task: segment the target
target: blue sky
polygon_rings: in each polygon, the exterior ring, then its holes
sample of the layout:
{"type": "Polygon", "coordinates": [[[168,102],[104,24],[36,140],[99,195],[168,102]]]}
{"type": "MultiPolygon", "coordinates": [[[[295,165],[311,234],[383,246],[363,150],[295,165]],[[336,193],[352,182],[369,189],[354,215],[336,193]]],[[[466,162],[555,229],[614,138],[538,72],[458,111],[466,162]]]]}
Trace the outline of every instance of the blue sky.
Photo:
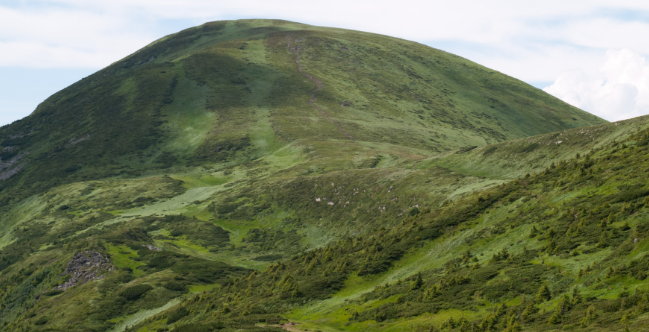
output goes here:
{"type": "Polygon", "coordinates": [[[330,0],[325,2],[241,0],[237,1],[223,0],[118,0],[106,1],[84,0],[5,0],[0,3],[0,126],[28,115],[45,98],[93,72],[118,60],[160,37],[207,21],[246,18],[272,18],[380,33],[416,41],[459,55],[527,82],[579,107],[610,120],[616,120],[649,113],[649,64],[645,60],[649,47],[645,36],[649,35],[649,2],[620,0],[614,1],[570,1],[516,2],[508,0],[476,1],[438,1],[330,0]]]}

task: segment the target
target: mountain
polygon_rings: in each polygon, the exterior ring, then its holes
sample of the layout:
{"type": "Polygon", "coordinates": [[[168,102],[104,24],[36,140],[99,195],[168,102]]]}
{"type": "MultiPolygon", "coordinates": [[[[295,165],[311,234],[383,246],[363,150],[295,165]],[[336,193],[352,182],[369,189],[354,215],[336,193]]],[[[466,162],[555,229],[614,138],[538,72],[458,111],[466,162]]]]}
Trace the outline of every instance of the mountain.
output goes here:
{"type": "Polygon", "coordinates": [[[217,21],[169,35],[46,99],[30,116],[0,129],[0,327],[8,331],[48,331],[377,330],[549,330],[563,328],[605,330],[640,327],[646,322],[644,201],[647,191],[637,178],[643,173],[649,120],[643,117],[613,124],[570,106],[536,88],[462,58],[409,41],[367,33],[269,20],[217,21]]]}
{"type": "Polygon", "coordinates": [[[195,166],[220,164],[237,165],[270,155],[282,148],[306,149],[322,157],[335,144],[342,144],[361,154],[394,148],[415,155],[425,155],[605,122],[522,82],[454,55],[419,44],[395,38],[360,32],[311,26],[283,21],[244,20],[213,22],[165,37],[48,98],[30,116],[0,129],[2,187],[21,187],[22,198],[60,184],[122,175],[137,176],[176,166],[195,166]]]}

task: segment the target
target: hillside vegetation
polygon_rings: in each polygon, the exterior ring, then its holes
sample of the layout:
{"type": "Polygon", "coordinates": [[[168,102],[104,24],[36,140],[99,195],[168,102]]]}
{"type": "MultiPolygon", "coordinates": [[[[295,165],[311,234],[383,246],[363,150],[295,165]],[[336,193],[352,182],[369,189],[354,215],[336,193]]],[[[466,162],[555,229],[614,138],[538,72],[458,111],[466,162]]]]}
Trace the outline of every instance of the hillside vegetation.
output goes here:
{"type": "MultiPolygon", "coordinates": [[[[245,20],[213,22],[165,37],[129,56],[55,94],[40,104],[32,115],[0,129],[0,177],[3,188],[13,188],[11,195],[3,191],[0,200],[3,206],[55,186],[68,183],[117,176],[131,177],[145,175],[172,167],[199,166],[226,168],[255,160],[289,146],[312,154],[314,158],[327,158],[341,146],[351,149],[347,152],[374,156],[391,147],[418,156],[428,156],[435,153],[605,122],[522,82],[448,53],[409,41],[361,32],[317,27],[282,21],[245,20]]],[[[343,163],[338,169],[349,168],[343,163]]]]}
{"type": "MultiPolygon", "coordinates": [[[[525,330],[634,330],[646,326],[649,309],[649,291],[647,287],[649,227],[646,223],[649,192],[645,187],[646,162],[649,157],[649,130],[642,130],[623,139],[552,164],[541,172],[462,196],[435,209],[412,210],[394,227],[378,226],[364,236],[346,237],[320,248],[302,253],[240,278],[224,287],[187,298],[182,306],[188,313],[183,324],[175,324],[177,330],[200,330],[202,326],[251,327],[280,323],[281,317],[301,323],[300,329],[343,330],[353,331],[376,330],[520,331],[525,330]]],[[[152,316],[147,323],[134,327],[134,332],[168,327],[169,313],[152,316]]]]}
{"type": "Polygon", "coordinates": [[[415,43],[386,36],[279,21],[247,20],[214,22],[167,36],[45,100],[31,116],[0,129],[0,331],[431,331],[609,330],[637,329],[646,324],[648,307],[645,210],[649,117],[609,123],[562,102],[526,84],[456,56],[415,43]]]}

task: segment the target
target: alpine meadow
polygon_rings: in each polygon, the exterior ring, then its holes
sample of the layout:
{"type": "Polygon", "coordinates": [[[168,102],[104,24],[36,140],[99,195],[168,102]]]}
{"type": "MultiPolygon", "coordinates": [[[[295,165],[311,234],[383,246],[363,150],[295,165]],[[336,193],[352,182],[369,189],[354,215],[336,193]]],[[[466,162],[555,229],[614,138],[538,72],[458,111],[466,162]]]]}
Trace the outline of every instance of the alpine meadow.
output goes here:
{"type": "Polygon", "coordinates": [[[275,20],[214,21],[160,39],[44,100],[30,116],[0,128],[0,331],[172,331],[183,332],[228,331],[645,331],[649,323],[649,129],[649,116],[611,123],[574,107],[530,85],[460,57],[410,41],[375,34],[275,20]]]}

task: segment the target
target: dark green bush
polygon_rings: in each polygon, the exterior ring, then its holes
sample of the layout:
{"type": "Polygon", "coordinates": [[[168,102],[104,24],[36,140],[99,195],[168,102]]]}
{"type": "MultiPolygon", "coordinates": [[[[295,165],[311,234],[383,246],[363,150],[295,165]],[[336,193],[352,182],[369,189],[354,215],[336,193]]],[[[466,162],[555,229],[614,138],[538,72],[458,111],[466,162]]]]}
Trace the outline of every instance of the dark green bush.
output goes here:
{"type": "Polygon", "coordinates": [[[217,208],[217,212],[220,214],[227,214],[232,212],[237,209],[238,205],[236,204],[223,204],[217,208]]]}
{"type": "Polygon", "coordinates": [[[171,324],[176,322],[189,314],[189,312],[185,307],[181,307],[167,315],[167,324],[171,324]]]}
{"type": "Polygon", "coordinates": [[[125,289],[120,292],[119,295],[127,300],[131,301],[136,300],[149,291],[153,289],[153,287],[147,284],[139,284],[141,285],[132,286],[125,289]]]}
{"type": "Polygon", "coordinates": [[[645,196],[649,195],[649,189],[645,189],[641,188],[640,189],[636,189],[625,191],[623,191],[617,195],[617,201],[620,202],[625,202],[632,201],[645,196]]]}
{"type": "Polygon", "coordinates": [[[270,262],[280,260],[283,258],[283,255],[277,254],[271,254],[267,255],[263,255],[253,258],[253,260],[257,261],[270,262]]]}
{"type": "Polygon", "coordinates": [[[36,325],[43,325],[47,323],[48,322],[48,318],[44,316],[41,316],[41,317],[37,319],[34,323],[36,325]]]}
{"type": "Polygon", "coordinates": [[[169,281],[163,285],[163,287],[169,290],[176,291],[184,292],[188,291],[187,286],[179,282],[175,281],[169,281]]]}
{"type": "Polygon", "coordinates": [[[135,279],[135,277],[133,274],[129,273],[120,273],[116,278],[115,280],[118,282],[123,283],[127,283],[135,279]]]}
{"type": "Polygon", "coordinates": [[[64,292],[63,290],[60,290],[56,289],[58,290],[53,290],[46,292],[41,295],[45,296],[55,296],[60,294],[64,292]]]}
{"type": "Polygon", "coordinates": [[[224,327],[225,326],[221,323],[205,324],[199,324],[193,323],[195,324],[188,324],[176,327],[174,330],[176,332],[210,332],[223,329],[224,327]]]}

